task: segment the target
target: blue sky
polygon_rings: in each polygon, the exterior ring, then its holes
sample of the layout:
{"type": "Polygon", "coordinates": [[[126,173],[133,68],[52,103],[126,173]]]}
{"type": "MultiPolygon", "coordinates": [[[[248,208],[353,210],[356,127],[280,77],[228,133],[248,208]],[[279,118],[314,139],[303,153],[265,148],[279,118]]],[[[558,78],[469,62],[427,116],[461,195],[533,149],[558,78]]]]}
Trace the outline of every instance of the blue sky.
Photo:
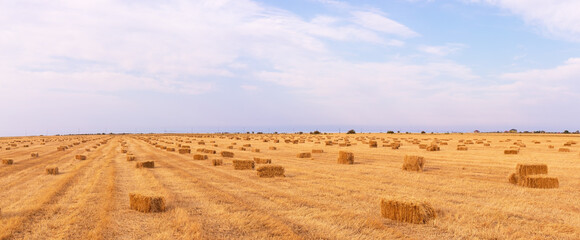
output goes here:
{"type": "Polygon", "coordinates": [[[471,131],[475,130],[492,131],[509,129],[558,131],[579,129],[580,111],[576,110],[580,99],[580,26],[580,1],[462,0],[449,1],[425,0],[360,1],[317,0],[273,1],[235,0],[193,1],[0,1],[0,100],[3,104],[0,120],[0,136],[108,132],[312,131],[317,130],[334,132],[353,128],[360,131],[471,131]]]}

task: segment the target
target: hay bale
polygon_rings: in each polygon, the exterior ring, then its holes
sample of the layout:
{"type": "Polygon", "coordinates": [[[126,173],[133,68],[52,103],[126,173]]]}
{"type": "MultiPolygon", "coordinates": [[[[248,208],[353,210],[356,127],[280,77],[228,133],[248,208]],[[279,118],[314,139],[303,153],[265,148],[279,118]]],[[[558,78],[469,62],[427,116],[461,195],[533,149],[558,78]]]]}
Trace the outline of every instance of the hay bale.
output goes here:
{"type": "Polygon", "coordinates": [[[377,148],[378,144],[377,141],[369,141],[369,147],[372,148],[377,148]]]}
{"type": "Polygon", "coordinates": [[[13,159],[2,159],[2,164],[7,165],[12,165],[14,163],[13,159]]]}
{"type": "Polygon", "coordinates": [[[544,189],[557,188],[559,187],[559,183],[558,178],[552,177],[548,177],[544,175],[531,175],[529,176],[523,176],[518,183],[518,185],[525,187],[534,188],[542,188],[544,189]]]}
{"type": "Polygon", "coordinates": [[[338,164],[354,164],[354,154],[351,152],[343,151],[339,151],[339,155],[337,161],[338,164]]]}
{"type": "Polygon", "coordinates": [[[212,159],[212,165],[215,166],[219,166],[223,165],[223,160],[221,159],[212,159]]]}
{"type": "Polygon", "coordinates": [[[59,173],[58,167],[47,167],[45,170],[48,175],[58,175],[59,173]]]}
{"type": "Polygon", "coordinates": [[[264,178],[281,177],[285,177],[284,173],[285,171],[284,167],[277,165],[267,165],[265,166],[261,166],[258,168],[257,169],[257,173],[258,177],[264,178]]]}
{"type": "Polygon", "coordinates": [[[232,152],[227,151],[223,151],[219,153],[221,154],[220,155],[225,158],[232,158],[234,157],[234,153],[232,152]]]}
{"type": "Polygon", "coordinates": [[[271,164],[271,159],[267,159],[263,158],[254,157],[254,162],[257,164],[271,164]]]}
{"type": "Polygon", "coordinates": [[[127,149],[123,149],[122,148],[121,153],[126,153],[129,151],[127,149]]]}
{"type": "Polygon", "coordinates": [[[562,152],[570,152],[570,149],[568,148],[559,148],[559,150],[557,151],[562,152]]]}
{"type": "Polygon", "coordinates": [[[425,224],[430,220],[436,217],[436,213],[433,207],[429,203],[425,202],[421,202],[409,200],[389,199],[381,199],[380,205],[381,207],[381,214],[384,218],[388,218],[397,221],[410,223],[417,224],[425,224]]]}
{"type": "Polygon", "coordinates": [[[179,154],[189,154],[191,153],[191,149],[189,148],[180,148],[178,151],[179,154]]]}
{"type": "Polygon", "coordinates": [[[136,168],[154,168],[154,161],[147,161],[143,162],[137,162],[136,164],[136,168]]]}
{"type": "Polygon", "coordinates": [[[31,157],[34,158],[38,158],[39,157],[39,153],[37,152],[33,153],[31,153],[31,157]]]}
{"type": "Polygon", "coordinates": [[[277,148],[273,146],[271,146],[270,145],[269,150],[277,150],[277,148]]]}
{"type": "Polygon", "coordinates": [[[427,147],[426,148],[427,151],[440,151],[440,147],[439,146],[435,144],[432,144],[427,147]]]}
{"type": "Polygon", "coordinates": [[[401,143],[397,142],[395,142],[391,144],[391,148],[394,149],[399,149],[401,147],[401,143]]]}
{"type": "Polygon", "coordinates": [[[216,154],[216,151],[214,150],[208,149],[204,149],[203,153],[214,154],[216,154]]]}
{"type": "Polygon", "coordinates": [[[519,153],[519,149],[506,149],[508,150],[504,150],[504,154],[509,155],[517,154],[519,153]]]}
{"type": "Polygon", "coordinates": [[[468,147],[463,145],[458,145],[457,148],[458,151],[467,151],[468,149],[468,147]]]}
{"type": "Polygon", "coordinates": [[[57,151],[64,151],[69,147],[63,146],[59,146],[58,148],[57,146],[57,151]]]}
{"type": "Polygon", "coordinates": [[[404,159],[404,163],[402,169],[408,171],[413,171],[422,172],[424,167],[425,161],[424,157],[418,156],[406,155],[404,159]]]}
{"type": "Polygon", "coordinates": [[[171,152],[175,152],[175,148],[169,147],[167,147],[166,150],[167,151],[171,152]]]}
{"type": "Polygon", "coordinates": [[[140,194],[134,193],[129,193],[130,203],[130,209],[146,213],[155,212],[162,212],[166,210],[166,205],[164,197],[156,196],[148,196],[140,194]]]}
{"type": "Polygon", "coordinates": [[[300,158],[311,158],[311,153],[307,152],[303,152],[305,153],[301,153],[297,154],[297,157],[300,158]]]}
{"type": "Polygon", "coordinates": [[[516,167],[516,174],[522,177],[530,175],[543,174],[547,174],[548,172],[548,168],[546,164],[517,164],[516,167]]]}
{"type": "Polygon", "coordinates": [[[136,157],[134,155],[130,154],[128,155],[127,156],[127,161],[135,161],[136,159],[136,157]]]}
{"type": "Polygon", "coordinates": [[[314,149],[313,148],[312,153],[322,153],[325,152],[321,149],[314,149]]]}
{"type": "Polygon", "coordinates": [[[254,152],[259,153],[260,151],[261,150],[256,148],[251,151],[254,152]]]}
{"type": "Polygon", "coordinates": [[[87,159],[86,155],[75,155],[75,159],[78,160],[86,160],[87,159]]]}
{"type": "Polygon", "coordinates": [[[250,170],[254,169],[255,165],[254,161],[250,160],[233,160],[232,162],[235,170],[250,170]]]}
{"type": "Polygon", "coordinates": [[[193,160],[205,160],[209,158],[207,157],[209,156],[200,154],[197,154],[193,155],[193,160]]]}

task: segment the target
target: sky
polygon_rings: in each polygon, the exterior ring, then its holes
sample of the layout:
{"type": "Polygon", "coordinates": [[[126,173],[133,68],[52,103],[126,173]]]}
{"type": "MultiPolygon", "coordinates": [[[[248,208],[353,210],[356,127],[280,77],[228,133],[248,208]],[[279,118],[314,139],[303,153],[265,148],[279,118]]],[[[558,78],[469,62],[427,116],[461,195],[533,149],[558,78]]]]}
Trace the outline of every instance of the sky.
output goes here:
{"type": "Polygon", "coordinates": [[[0,136],[16,136],[114,132],[292,132],[303,131],[344,132],[351,128],[361,132],[412,131],[449,132],[521,130],[572,131],[580,129],[580,0],[360,0],[354,1],[326,0],[204,0],[186,1],[178,0],[18,1],[0,0],[0,136]]]}

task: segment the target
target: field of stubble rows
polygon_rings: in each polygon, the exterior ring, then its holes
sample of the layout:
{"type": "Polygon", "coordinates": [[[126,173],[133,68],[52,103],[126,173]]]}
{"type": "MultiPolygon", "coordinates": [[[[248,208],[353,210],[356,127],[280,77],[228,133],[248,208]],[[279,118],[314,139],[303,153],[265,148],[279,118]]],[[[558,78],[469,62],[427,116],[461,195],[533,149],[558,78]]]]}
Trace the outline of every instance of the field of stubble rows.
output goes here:
{"type": "Polygon", "coordinates": [[[458,134],[409,134],[249,135],[100,135],[0,138],[0,212],[0,239],[399,239],[580,239],[580,148],[576,143],[580,137],[572,135],[458,134]],[[381,217],[381,199],[404,199],[428,203],[434,210],[433,216],[423,224],[414,224],[381,217]],[[548,176],[559,180],[557,188],[532,188],[510,184],[507,177],[516,171],[516,164],[545,164],[548,168],[548,176]],[[163,197],[164,211],[147,213],[131,209],[129,193],[163,197]],[[422,156],[425,161],[422,171],[402,171],[405,155],[422,156]],[[258,170],[264,166],[280,166],[284,168],[284,176],[269,178],[258,177],[258,170]],[[255,160],[255,169],[234,170],[233,160],[255,160]],[[354,164],[337,164],[339,150],[354,154],[354,164]],[[153,160],[154,168],[136,168],[137,163],[153,160]],[[440,151],[426,151],[431,144],[436,144],[440,151]],[[58,174],[48,174],[48,169],[58,168],[58,174]],[[505,150],[516,150],[517,154],[505,154],[505,150]],[[225,151],[233,153],[233,158],[221,153],[225,151]],[[399,149],[393,149],[393,143],[400,143],[399,149]],[[369,147],[375,140],[377,147],[369,147]],[[221,159],[222,165],[214,166],[221,159]]]}

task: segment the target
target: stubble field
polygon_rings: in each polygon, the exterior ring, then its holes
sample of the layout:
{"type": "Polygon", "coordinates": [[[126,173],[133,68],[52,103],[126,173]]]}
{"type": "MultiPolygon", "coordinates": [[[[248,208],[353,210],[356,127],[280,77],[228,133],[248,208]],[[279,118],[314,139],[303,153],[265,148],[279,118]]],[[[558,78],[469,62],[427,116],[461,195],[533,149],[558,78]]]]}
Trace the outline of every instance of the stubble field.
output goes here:
{"type": "MultiPolygon", "coordinates": [[[[357,134],[301,135],[291,134],[269,135],[220,135],[182,134],[178,135],[102,135],[0,138],[0,159],[13,159],[13,164],[0,164],[0,239],[549,239],[580,239],[580,156],[579,137],[574,135],[466,134],[357,134]],[[395,221],[381,216],[380,201],[384,199],[410,198],[430,203],[437,216],[423,225],[395,221]],[[515,171],[516,164],[547,164],[549,177],[558,177],[559,187],[550,189],[527,188],[508,183],[508,176],[515,171]],[[271,164],[284,167],[285,177],[259,178],[256,170],[235,170],[231,160],[254,160],[254,157],[271,160],[271,164]],[[165,212],[145,213],[130,209],[129,193],[162,196],[165,201],[165,212]],[[423,156],[426,162],[422,172],[402,171],[403,160],[406,155],[423,156]],[[354,153],[354,164],[337,164],[340,150],[354,153]],[[135,168],[136,162],[154,161],[154,168],[135,168]],[[434,143],[440,147],[440,151],[427,151],[420,147],[434,143]],[[59,175],[46,174],[47,167],[58,167],[59,175]],[[506,149],[519,149],[518,154],[503,154],[506,149]],[[221,156],[222,150],[234,153],[234,158],[221,156]],[[208,155],[206,160],[194,160],[195,154],[208,155]],[[223,160],[222,166],[213,166],[212,160],[223,160]],[[298,153],[310,153],[312,157],[298,158],[298,153]],[[377,148],[369,148],[369,141],[377,141],[377,148]],[[395,142],[401,142],[399,150],[390,147],[395,142]],[[75,155],[85,155],[87,160],[77,160],[75,155]],[[188,145],[191,153],[179,153],[188,145]],[[458,145],[464,145],[468,150],[459,152],[458,145]],[[135,161],[127,161],[131,153],[135,161]],[[323,153],[311,153],[321,149],[323,153]]],[[[257,168],[268,164],[255,164],[257,168]]]]}

